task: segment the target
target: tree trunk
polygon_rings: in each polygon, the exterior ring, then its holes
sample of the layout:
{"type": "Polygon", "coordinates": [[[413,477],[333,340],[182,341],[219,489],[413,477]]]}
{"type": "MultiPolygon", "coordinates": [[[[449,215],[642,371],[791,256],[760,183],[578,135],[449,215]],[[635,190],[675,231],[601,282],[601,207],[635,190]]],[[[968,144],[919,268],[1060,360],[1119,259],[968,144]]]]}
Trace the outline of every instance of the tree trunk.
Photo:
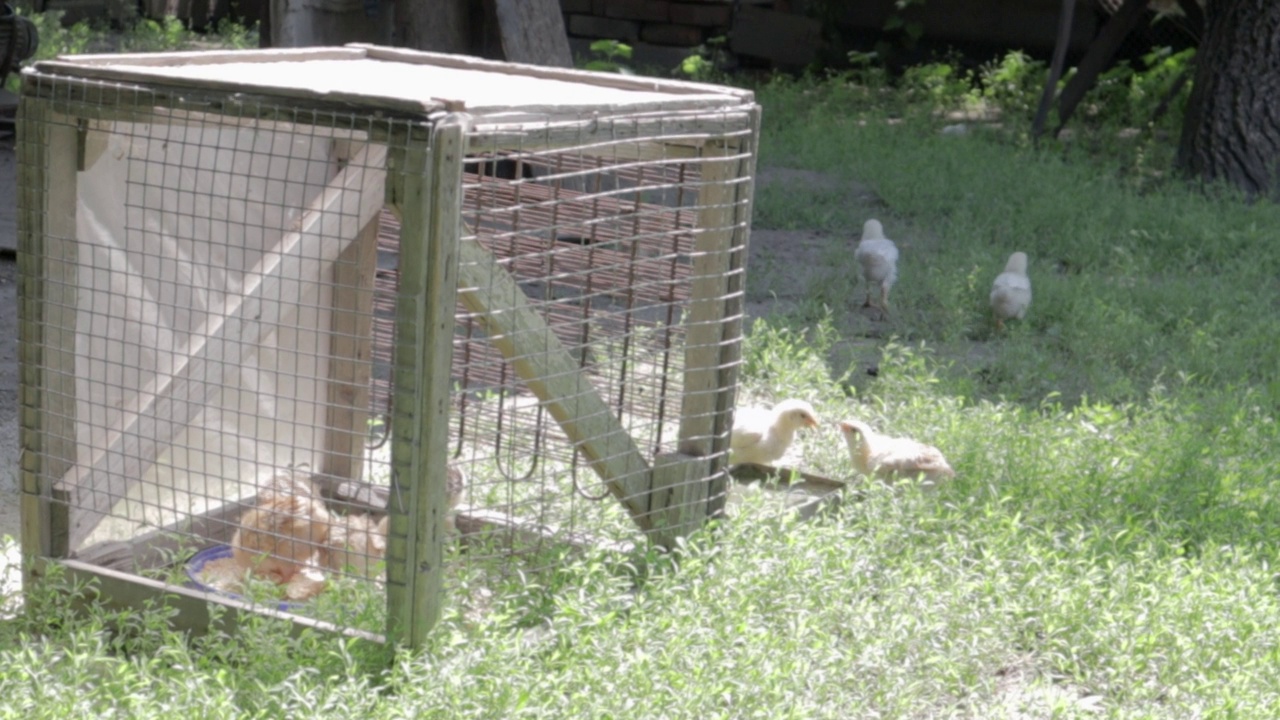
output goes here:
{"type": "Polygon", "coordinates": [[[1276,0],[1210,0],[1205,13],[1207,20],[1205,36],[1197,52],[1196,69],[1179,145],[1178,164],[1188,174],[1209,180],[1225,180],[1250,195],[1280,199],[1280,116],[1280,7],[1276,0]]]}
{"type": "Polygon", "coordinates": [[[485,9],[482,0],[396,0],[396,12],[398,24],[396,44],[409,48],[435,52],[488,55],[483,50],[486,43],[485,9]]]}

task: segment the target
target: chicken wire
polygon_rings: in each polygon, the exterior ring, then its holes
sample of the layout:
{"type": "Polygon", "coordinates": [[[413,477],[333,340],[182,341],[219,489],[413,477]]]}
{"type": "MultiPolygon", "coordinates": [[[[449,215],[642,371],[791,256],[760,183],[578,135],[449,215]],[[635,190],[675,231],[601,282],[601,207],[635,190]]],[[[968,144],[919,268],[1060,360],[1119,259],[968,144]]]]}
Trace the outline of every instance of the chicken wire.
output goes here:
{"type": "MultiPolygon", "coordinates": [[[[574,394],[598,396],[646,459],[677,451],[684,396],[685,353],[689,351],[687,307],[695,276],[696,234],[732,230],[745,214],[727,212],[724,226],[706,224],[708,205],[700,200],[706,156],[670,155],[657,140],[694,142],[746,140],[751,128],[727,132],[711,117],[699,133],[669,138],[662,124],[619,141],[572,139],[555,148],[525,147],[539,137],[478,131],[470,139],[472,158],[464,164],[463,242],[476,240],[516,282],[478,288],[496,304],[480,312],[459,301],[452,373],[454,381],[450,462],[468,478],[457,521],[468,564],[511,555],[513,547],[527,557],[501,571],[535,569],[555,560],[564,545],[622,548],[638,540],[649,512],[639,507],[630,515],[576,443],[490,339],[484,315],[511,312],[515,305],[531,307],[546,323],[530,333],[549,333],[572,361],[574,394]],[[503,296],[518,287],[519,297],[503,296]]],[[[740,288],[742,247],[728,244],[717,250],[740,288]]],[[[382,249],[394,254],[395,222],[387,218],[382,249]]],[[[711,155],[715,162],[747,160],[746,150],[711,155]]],[[[643,477],[611,477],[615,486],[627,486],[643,477]]],[[[748,201],[745,192],[722,209],[731,211],[748,201]]],[[[728,304],[741,300],[737,288],[718,300],[728,304]]],[[[380,280],[380,295],[389,295],[392,279],[380,280]]],[[[731,179],[732,186],[750,182],[745,176],[731,179]]],[[[617,123],[641,120],[622,116],[617,123]]]]}
{"type": "MultiPolygon", "coordinates": [[[[24,447],[33,457],[23,492],[47,502],[52,553],[178,585],[227,589],[216,572],[189,574],[191,554],[215,564],[257,530],[255,549],[320,577],[320,586],[286,586],[305,599],[279,608],[378,633],[386,626],[382,544],[335,546],[330,535],[363,533],[386,513],[395,471],[393,425],[416,404],[402,392],[419,367],[395,364],[401,261],[400,219],[384,202],[388,155],[428,141],[423,119],[313,108],[261,98],[192,93],[36,75],[26,92],[45,101],[27,108],[19,143],[21,172],[43,183],[24,197],[23,282],[23,318],[24,404],[39,410],[39,421],[24,421],[24,447]],[[75,141],[75,175],[48,172],[64,149],[57,139],[75,141]],[[53,205],[74,202],[74,227],[53,205]],[[250,527],[254,509],[267,512],[270,523],[250,527]]],[[[452,349],[446,593],[503,582],[562,562],[565,549],[626,549],[653,525],[647,492],[649,464],[691,440],[723,455],[736,360],[754,121],[749,112],[683,112],[579,116],[541,124],[476,118],[463,164],[461,240],[486,252],[463,256],[452,349]],[[708,385],[684,388],[686,359],[698,352],[692,337],[714,350],[708,385]],[[712,322],[688,315],[694,287],[709,280],[723,288],[712,322]],[[709,436],[681,435],[688,397],[699,397],[709,436]],[[619,427],[633,443],[596,445],[580,428],[619,427]],[[568,433],[563,408],[598,413],[568,433]],[[539,319],[512,332],[493,319],[507,317],[539,319]],[[629,474],[601,477],[605,467],[630,467],[629,474]],[[634,450],[643,465],[613,462],[634,450]],[[724,242],[698,245],[700,235],[723,237],[724,242]],[[708,334],[699,322],[728,327],[708,334]]],[[[227,590],[268,608],[292,598],[248,582],[227,590]]],[[[689,496],[703,514],[716,498],[689,496]]],[[[483,605],[473,591],[460,602],[483,605]]],[[[393,548],[385,563],[405,561],[393,548]]]]}

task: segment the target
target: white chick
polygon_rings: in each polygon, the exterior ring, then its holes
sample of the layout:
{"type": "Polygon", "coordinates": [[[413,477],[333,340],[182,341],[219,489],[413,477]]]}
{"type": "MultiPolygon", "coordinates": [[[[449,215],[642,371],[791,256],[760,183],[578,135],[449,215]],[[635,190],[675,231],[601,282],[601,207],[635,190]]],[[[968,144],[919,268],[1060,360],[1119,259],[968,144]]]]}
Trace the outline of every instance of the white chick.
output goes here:
{"type": "Polygon", "coordinates": [[[936,448],[908,438],[889,437],[878,433],[865,423],[855,420],[845,420],[838,424],[847,445],[853,465],[864,476],[891,480],[897,477],[911,477],[922,476],[931,485],[935,485],[939,480],[954,477],[955,473],[941,452],[936,448]]]}
{"type": "Polygon", "coordinates": [[[772,409],[756,407],[743,408],[736,411],[730,439],[730,464],[750,463],[761,464],[770,464],[782,457],[792,442],[796,431],[803,427],[817,427],[819,423],[813,407],[806,401],[795,399],[781,401],[772,409]]]}
{"type": "Polygon", "coordinates": [[[1022,252],[1015,252],[1010,256],[1005,269],[994,281],[990,297],[990,304],[996,318],[997,329],[1003,330],[1005,319],[1023,319],[1031,302],[1032,296],[1031,282],[1026,273],[1027,265],[1027,255],[1022,252]]]}
{"type": "Polygon", "coordinates": [[[862,275],[867,285],[867,297],[864,307],[872,307],[872,286],[878,286],[880,290],[880,309],[886,313],[888,309],[888,295],[897,278],[897,269],[898,249],[893,241],[885,237],[881,223],[875,219],[869,219],[864,224],[862,236],[853,255],[860,266],[862,275]]]}

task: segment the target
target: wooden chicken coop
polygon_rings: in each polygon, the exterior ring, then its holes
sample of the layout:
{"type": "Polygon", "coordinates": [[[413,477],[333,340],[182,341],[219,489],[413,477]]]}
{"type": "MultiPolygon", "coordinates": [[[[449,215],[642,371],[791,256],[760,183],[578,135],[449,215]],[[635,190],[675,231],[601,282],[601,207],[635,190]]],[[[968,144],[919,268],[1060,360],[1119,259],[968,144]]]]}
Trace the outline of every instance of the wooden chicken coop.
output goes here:
{"type": "Polygon", "coordinates": [[[500,580],[556,563],[567,547],[667,544],[721,511],[727,439],[739,360],[743,278],[759,112],[750,92],[716,86],[508,64],[372,46],[338,48],[66,57],[25,70],[19,130],[23,541],[33,582],[52,566],[96,581],[103,602],[136,603],[150,594],[166,597],[192,627],[208,623],[211,606],[285,614],[296,622],[417,644],[461,584],[500,580]],[[237,569],[231,590],[194,570],[194,562],[260,561],[286,544],[305,546],[279,578],[315,573],[318,596],[258,595],[249,584],[260,564],[237,569]],[[361,576],[333,563],[340,524],[345,558],[362,551],[386,573],[361,576]],[[261,557],[246,550],[251,534],[272,541],[261,557]],[[305,494],[311,510],[277,510],[305,494]],[[305,476],[305,482],[281,484],[281,472],[305,476]]]}

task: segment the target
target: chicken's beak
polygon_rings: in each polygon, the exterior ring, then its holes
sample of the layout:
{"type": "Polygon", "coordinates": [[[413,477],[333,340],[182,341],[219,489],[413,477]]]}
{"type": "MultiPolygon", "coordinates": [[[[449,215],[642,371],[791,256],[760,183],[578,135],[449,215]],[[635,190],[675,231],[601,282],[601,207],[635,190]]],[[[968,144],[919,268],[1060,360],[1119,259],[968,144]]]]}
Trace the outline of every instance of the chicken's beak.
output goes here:
{"type": "Polygon", "coordinates": [[[854,429],[852,425],[845,421],[840,421],[836,423],[839,428],[842,432],[849,433],[853,433],[854,429]]]}
{"type": "Polygon", "coordinates": [[[820,423],[816,419],[811,416],[806,416],[804,423],[807,427],[814,428],[819,427],[820,423]]]}

